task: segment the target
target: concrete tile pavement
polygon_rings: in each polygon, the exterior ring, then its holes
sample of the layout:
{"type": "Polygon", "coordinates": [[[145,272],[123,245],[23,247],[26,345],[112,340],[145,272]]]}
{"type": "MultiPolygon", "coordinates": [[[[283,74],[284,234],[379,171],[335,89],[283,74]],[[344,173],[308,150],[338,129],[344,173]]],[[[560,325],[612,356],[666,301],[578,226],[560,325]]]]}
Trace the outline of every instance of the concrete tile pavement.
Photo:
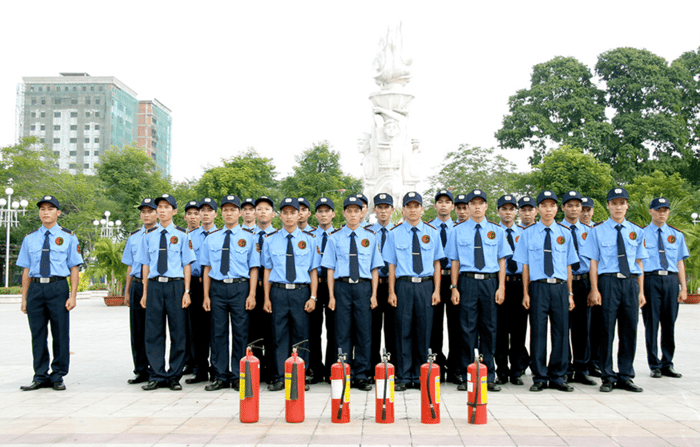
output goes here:
{"type": "Polygon", "coordinates": [[[19,386],[29,383],[32,375],[29,331],[26,316],[20,313],[18,305],[0,305],[0,325],[3,329],[0,348],[0,445],[127,445],[131,446],[238,445],[352,445],[374,446],[431,445],[454,446],[471,445],[500,446],[523,445],[602,446],[700,446],[700,373],[696,362],[700,349],[696,341],[700,332],[695,323],[700,318],[700,306],[682,305],[677,325],[676,369],[685,374],[682,379],[653,379],[648,376],[641,318],[635,367],[638,376],[634,381],[646,390],[638,394],[619,391],[600,393],[597,387],[576,385],[574,394],[547,390],[540,393],[527,392],[531,379],[527,377],[525,386],[505,386],[503,392],[488,395],[489,422],[485,425],[471,425],[467,423],[466,393],[458,392],[452,383],[441,386],[441,424],[425,425],[420,423],[420,394],[416,389],[396,394],[395,424],[376,424],[374,394],[352,390],[350,424],[330,423],[330,385],[315,385],[307,394],[306,419],[302,424],[286,424],[284,417],[284,393],[261,392],[261,420],[254,424],[241,424],[238,419],[238,394],[232,389],[206,393],[201,385],[184,385],[181,393],[164,389],[148,393],[125,383],[131,372],[127,308],[107,308],[100,300],[81,300],[71,315],[71,371],[66,378],[67,392],[57,392],[46,389],[33,392],[20,392],[19,386]]]}

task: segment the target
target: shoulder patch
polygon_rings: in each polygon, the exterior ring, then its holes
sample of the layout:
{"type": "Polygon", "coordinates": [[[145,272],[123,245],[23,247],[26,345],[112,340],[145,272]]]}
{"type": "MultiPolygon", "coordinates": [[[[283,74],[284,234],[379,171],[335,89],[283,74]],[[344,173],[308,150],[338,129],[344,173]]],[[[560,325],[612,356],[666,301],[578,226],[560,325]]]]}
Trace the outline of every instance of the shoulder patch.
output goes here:
{"type": "MultiPolygon", "coordinates": [[[[251,229],[246,228],[242,228],[242,230],[247,232],[251,234],[254,234],[254,231],[251,229]]],[[[213,232],[215,232],[221,230],[219,229],[218,229],[213,232]]]]}
{"type": "Polygon", "coordinates": [[[339,228],[331,232],[329,235],[332,235],[342,230],[342,226],[341,228],[339,228]]]}
{"type": "Polygon", "coordinates": [[[579,221],[579,223],[580,223],[585,226],[589,228],[591,228],[593,227],[589,224],[584,223],[579,221]]]}
{"type": "Polygon", "coordinates": [[[402,224],[397,224],[391,228],[390,231],[394,230],[395,229],[401,225],[402,224]]]}
{"type": "Polygon", "coordinates": [[[265,237],[266,238],[275,234],[279,232],[279,230],[276,230],[273,232],[265,234],[264,238],[265,237]]]}
{"type": "Polygon", "coordinates": [[[634,222],[628,220],[628,222],[629,222],[635,226],[636,226],[641,229],[643,228],[634,222]]]}
{"type": "Polygon", "coordinates": [[[500,224],[489,220],[487,218],[487,222],[488,222],[496,226],[499,226],[500,228],[500,224]]]}
{"type": "Polygon", "coordinates": [[[372,234],[375,234],[376,236],[376,232],[367,227],[364,227],[363,229],[372,234]]]}
{"type": "Polygon", "coordinates": [[[667,226],[668,226],[674,230],[682,234],[684,234],[683,231],[680,230],[670,225],[669,226],[667,222],[667,226]]]}
{"type": "Polygon", "coordinates": [[[602,222],[594,223],[596,224],[592,226],[595,227],[596,227],[604,223],[606,221],[600,221],[602,222]]]}
{"type": "Polygon", "coordinates": [[[38,231],[38,229],[35,230],[31,232],[26,234],[26,236],[31,235],[29,234],[33,234],[33,233],[38,231]]]}
{"type": "Polygon", "coordinates": [[[462,221],[454,223],[453,227],[455,227],[465,222],[468,222],[466,221],[462,221]]]}
{"type": "Polygon", "coordinates": [[[424,224],[435,230],[436,230],[438,229],[431,224],[427,222],[424,222],[424,224]]]}
{"type": "Polygon", "coordinates": [[[61,226],[60,229],[64,232],[69,233],[67,234],[73,235],[74,233],[72,231],[61,226]]]}
{"type": "Polygon", "coordinates": [[[312,231],[312,232],[317,230],[317,227],[314,227],[310,225],[307,226],[311,229],[308,231],[312,231]]]}
{"type": "Polygon", "coordinates": [[[365,230],[370,230],[372,226],[373,225],[367,225],[363,227],[365,230]]]}
{"type": "Polygon", "coordinates": [[[316,235],[315,235],[309,231],[303,230],[302,231],[302,232],[312,237],[316,238],[316,235]]]}
{"type": "Polygon", "coordinates": [[[521,228],[524,230],[525,230],[532,227],[537,223],[534,222],[532,223],[531,224],[521,228]]]}
{"type": "Polygon", "coordinates": [[[571,230],[570,227],[567,226],[560,222],[556,222],[557,224],[570,231],[571,230]]]}
{"type": "Polygon", "coordinates": [[[188,233],[189,232],[185,229],[176,225],[175,228],[180,231],[184,233],[188,233]]]}
{"type": "Polygon", "coordinates": [[[519,224],[516,225],[521,229],[524,229],[527,228],[519,224]]]}
{"type": "Polygon", "coordinates": [[[141,230],[139,229],[135,230],[131,232],[130,231],[130,236],[136,234],[141,230]]]}
{"type": "MultiPolygon", "coordinates": [[[[210,235],[217,232],[222,230],[224,228],[222,227],[223,228],[218,228],[209,232],[209,236],[210,235]]],[[[249,231],[252,233],[252,230],[246,230],[249,231]]]]}
{"type": "Polygon", "coordinates": [[[146,231],[147,234],[150,233],[154,231],[159,227],[155,226],[147,230],[146,231]]]}

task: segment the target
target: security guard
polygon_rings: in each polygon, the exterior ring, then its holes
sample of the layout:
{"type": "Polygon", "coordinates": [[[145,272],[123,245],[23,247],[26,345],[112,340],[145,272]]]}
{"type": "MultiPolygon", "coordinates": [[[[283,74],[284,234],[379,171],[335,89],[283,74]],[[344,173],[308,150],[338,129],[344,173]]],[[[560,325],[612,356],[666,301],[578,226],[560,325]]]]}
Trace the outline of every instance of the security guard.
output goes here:
{"type": "MultiPolygon", "coordinates": [[[[590,359],[587,366],[588,371],[590,376],[601,377],[602,375],[600,367],[600,351],[602,327],[602,311],[601,306],[589,306],[591,316],[590,321],[589,335],[590,345],[590,359]]],[[[592,219],[594,212],[594,202],[592,198],[588,197],[581,197],[582,207],[579,219],[582,224],[590,226],[595,225],[592,219]]]]}
{"type": "Polygon", "coordinates": [[[420,365],[426,360],[429,347],[433,321],[432,306],[439,304],[441,274],[440,261],[444,256],[438,230],[420,219],[424,210],[421,196],[416,192],[408,192],[403,199],[404,222],[392,228],[387,238],[382,256],[389,264],[389,304],[395,308],[396,344],[396,391],[404,391],[407,387],[420,388],[420,365]]]}
{"type": "Polygon", "coordinates": [[[384,266],[375,232],[359,227],[363,217],[362,202],[356,196],[349,196],[343,203],[346,225],[331,234],[323,255],[321,266],[327,269],[329,296],[328,308],[334,313],[336,346],[349,355],[351,360],[352,383],[358,389],[369,392],[372,388],[367,378],[372,377],[371,351],[372,343],[371,334],[372,317],[371,310],[377,308],[378,269],[384,266]]]}
{"type": "MultiPolygon", "coordinates": [[[[571,342],[569,349],[569,368],[568,375],[572,381],[587,385],[596,385],[595,381],[588,376],[588,365],[590,361],[590,338],[589,334],[591,315],[591,309],[587,302],[590,290],[589,269],[589,261],[584,257],[579,256],[579,262],[572,264],[572,284],[573,298],[575,307],[569,314],[569,323],[571,342]]],[[[576,191],[567,191],[562,198],[562,207],[566,218],[560,223],[570,229],[572,241],[578,256],[581,247],[585,244],[591,227],[579,221],[583,197],[576,191]]]]}
{"type": "Polygon", "coordinates": [[[125,304],[130,306],[130,322],[132,355],[134,363],[134,378],[128,380],[128,384],[138,384],[149,380],[150,372],[144,339],[145,333],[145,319],[146,311],[140,304],[143,290],[142,267],[138,261],[138,251],[141,246],[143,236],[148,231],[157,226],[157,208],[152,198],[144,198],[139,207],[141,220],[143,224],[142,228],[131,233],[125,246],[121,262],[127,265],[127,272],[125,290],[125,304]]]}
{"type": "Polygon", "coordinates": [[[310,207],[310,203],[307,199],[303,197],[298,198],[300,208],[299,213],[299,220],[298,224],[299,228],[303,231],[308,231],[312,232],[317,229],[307,223],[311,215],[310,207]]]}
{"type": "Polygon", "coordinates": [[[690,256],[685,242],[684,234],[666,223],[670,213],[670,203],[667,198],[660,197],[652,200],[650,204],[651,224],[644,228],[644,238],[649,257],[643,260],[644,274],[644,294],[647,301],[642,310],[642,314],[645,327],[647,358],[651,371],[651,377],[658,378],[665,376],[675,378],[683,377],[673,369],[673,357],[675,349],[674,327],[679,308],[679,303],[687,300],[687,289],[684,260],[690,256]],[[658,329],[661,325],[661,348],[662,358],[658,359],[658,329]]]}
{"type": "Polygon", "coordinates": [[[155,199],[160,225],[144,234],[138,256],[142,266],[143,284],[142,307],[146,308],[146,326],[145,337],[146,351],[151,369],[150,381],[141,388],[148,391],[167,385],[171,390],[178,391],[182,389],[179,381],[183,373],[186,342],[185,338],[186,328],[185,310],[190,304],[191,263],[196,259],[186,230],[173,224],[173,217],[177,212],[177,202],[169,193],[155,199]],[[165,368],[166,316],[170,333],[170,352],[167,372],[165,368]]]}
{"type": "Polygon", "coordinates": [[[467,195],[463,194],[458,194],[455,198],[455,213],[457,217],[457,223],[465,221],[469,219],[469,210],[467,200],[467,195]]]}
{"type": "Polygon", "coordinates": [[[248,338],[249,312],[255,308],[258,271],[260,264],[260,256],[255,247],[253,231],[244,229],[239,226],[240,210],[240,199],[234,195],[227,195],[221,199],[221,211],[225,226],[220,230],[213,230],[205,240],[201,252],[201,264],[203,268],[203,309],[211,314],[211,343],[213,374],[214,378],[213,383],[205,387],[205,391],[215,391],[230,386],[235,389],[239,390],[239,360],[245,355],[248,338]],[[229,351],[229,326],[231,330],[233,348],[229,351]]]}
{"type": "Polygon", "coordinates": [[[582,207],[579,219],[581,223],[591,226],[595,224],[592,219],[594,212],[594,202],[592,198],[588,197],[582,197],[581,199],[582,207]]]}
{"type": "MultiPolygon", "coordinates": [[[[337,349],[334,336],[335,332],[335,319],[334,314],[328,307],[329,294],[326,269],[322,266],[318,271],[318,279],[319,283],[317,304],[314,310],[309,316],[309,363],[308,383],[317,383],[330,378],[330,369],[337,356],[337,349]],[[325,365],[324,364],[322,338],[322,331],[325,319],[326,336],[325,365]]],[[[315,211],[319,226],[309,231],[315,236],[322,258],[330,234],[334,231],[332,221],[335,217],[334,204],[330,198],[322,197],[315,202],[315,211]]]]}
{"type": "Polygon", "coordinates": [[[574,307],[572,283],[571,265],[579,261],[572,240],[570,230],[554,220],[558,210],[558,198],[554,192],[546,190],[537,195],[537,209],[541,221],[524,229],[517,245],[512,259],[522,264],[523,298],[523,306],[530,311],[530,353],[532,360],[530,366],[533,373],[533,384],[529,391],[542,391],[546,386],[549,379],[549,387],[560,391],[569,392],[574,391],[573,387],[565,382],[568,367],[569,313],[574,307]],[[547,365],[547,321],[550,325],[551,354],[547,365]]]}
{"type": "Polygon", "coordinates": [[[46,195],[37,204],[42,227],[24,237],[16,265],[23,268],[22,279],[22,312],[27,314],[32,338],[32,347],[34,376],[31,385],[20,387],[24,392],[46,387],[59,391],[67,389],[62,379],[69,371],[69,313],[76,305],[76,297],[79,279],[79,266],[83,264],[77,237],[69,230],[57,225],[57,219],[61,215],[60,204],[54,196],[46,195]],[[47,340],[50,322],[53,342],[53,359],[49,375],[49,356],[47,340]],[[70,291],[66,279],[69,275],[71,284],[70,291]]]}
{"type": "MultiPolygon", "coordinates": [[[[382,331],[386,351],[393,356],[396,352],[395,347],[395,328],[393,307],[388,304],[388,263],[384,260],[384,266],[379,268],[378,273],[377,302],[378,306],[372,310],[372,340],[370,365],[377,365],[381,360],[382,331]]],[[[391,227],[391,220],[394,210],[392,194],[381,193],[376,195],[373,200],[374,206],[373,210],[378,221],[364,228],[375,233],[378,241],[380,252],[383,252],[387,237],[391,227]]]]}
{"type": "MultiPolygon", "coordinates": [[[[185,365],[183,371],[183,375],[188,375],[195,374],[197,367],[196,363],[195,346],[192,328],[192,324],[190,312],[192,308],[188,307],[185,311],[186,342],[185,359],[185,365]]],[[[187,225],[187,230],[190,235],[192,241],[192,234],[201,231],[201,220],[199,210],[200,204],[197,200],[187,201],[185,208],[185,214],[184,218],[187,225]]],[[[192,266],[192,272],[199,272],[200,267],[196,260],[192,266]]],[[[190,296],[191,298],[193,294],[197,294],[202,290],[192,290],[190,296]]],[[[200,284],[194,285],[195,281],[192,281],[194,287],[201,289],[200,284]]],[[[197,273],[197,279],[200,275],[197,273]]],[[[195,256],[197,255],[195,250],[195,256]]]]}
{"type": "Polygon", "coordinates": [[[535,200],[529,196],[525,196],[520,198],[518,202],[518,206],[519,210],[518,212],[521,222],[521,227],[526,227],[535,223],[535,219],[537,215],[537,211],[535,207],[535,200]]]}
{"type": "MultiPolygon", "coordinates": [[[[441,299],[439,303],[433,307],[433,320],[430,347],[433,353],[437,354],[436,362],[441,368],[441,372],[445,378],[448,371],[446,367],[447,359],[442,350],[444,337],[445,313],[446,306],[448,306],[447,315],[449,352],[453,352],[458,349],[457,339],[459,332],[459,323],[455,307],[451,302],[450,279],[450,271],[451,263],[448,258],[442,258],[441,263],[441,272],[442,276],[440,293],[441,299]]],[[[436,192],[434,207],[437,213],[437,217],[429,223],[439,231],[440,241],[444,250],[448,234],[454,225],[451,214],[454,209],[454,199],[452,193],[445,188],[436,192]]]]}
{"type": "MultiPolygon", "coordinates": [[[[522,265],[512,259],[512,254],[505,257],[506,266],[505,293],[504,302],[497,307],[497,329],[495,359],[497,376],[496,384],[505,384],[509,381],[515,385],[524,385],[522,377],[529,364],[529,355],[525,345],[527,332],[528,312],[523,306],[522,265]]],[[[500,226],[505,232],[506,240],[513,252],[516,244],[524,228],[514,223],[517,213],[517,201],[512,194],[507,194],[500,197],[497,202],[497,212],[500,218],[500,226]]]]}
{"type": "Polygon", "coordinates": [[[610,190],[607,195],[607,206],[610,213],[609,219],[594,226],[588,236],[587,242],[580,250],[580,254],[590,259],[590,271],[591,291],[589,295],[589,305],[602,306],[603,323],[600,356],[603,383],[599,389],[603,392],[610,392],[616,384],[618,388],[634,392],[643,392],[642,388],[637,386],[632,380],[635,375],[633,365],[635,353],[639,308],[644,306],[645,302],[642,260],[648,257],[641,228],[625,218],[628,207],[628,193],[624,188],[618,187],[610,190]],[[613,372],[613,345],[616,323],[618,327],[618,362],[619,373],[613,372]]]}
{"type": "Polygon", "coordinates": [[[357,193],[355,196],[361,201],[362,205],[362,218],[364,222],[369,210],[368,206],[369,204],[368,199],[365,195],[361,193],[357,193]]]}
{"type": "Polygon", "coordinates": [[[512,254],[502,229],[496,224],[485,219],[485,214],[488,208],[487,196],[483,190],[475,189],[467,197],[470,213],[470,219],[455,226],[448,236],[445,255],[452,260],[451,271],[451,300],[459,309],[460,326],[462,339],[458,374],[462,376],[463,382],[457,388],[461,391],[468,391],[467,366],[474,361],[474,349],[478,348],[488,370],[488,391],[500,391],[501,387],[495,382],[494,354],[496,346],[497,324],[497,305],[503,304],[505,292],[505,257],[512,254]]]}
{"type": "MultiPolygon", "coordinates": [[[[272,315],[272,337],[274,341],[275,369],[273,383],[269,385],[268,390],[277,391],[284,389],[284,362],[291,352],[292,345],[309,339],[309,315],[315,308],[318,283],[318,271],[321,259],[314,235],[298,229],[299,207],[298,198],[285,198],[280,205],[280,216],[283,223],[283,228],[267,236],[262,254],[262,264],[265,269],[264,278],[264,310],[272,315]]],[[[308,369],[309,359],[305,350],[301,350],[300,355],[308,369]]]]}
{"type": "Polygon", "coordinates": [[[248,230],[255,232],[255,199],[249,197],[245,199],[241,202],[241,211],[242,219],[241,228],[248,230]]]}

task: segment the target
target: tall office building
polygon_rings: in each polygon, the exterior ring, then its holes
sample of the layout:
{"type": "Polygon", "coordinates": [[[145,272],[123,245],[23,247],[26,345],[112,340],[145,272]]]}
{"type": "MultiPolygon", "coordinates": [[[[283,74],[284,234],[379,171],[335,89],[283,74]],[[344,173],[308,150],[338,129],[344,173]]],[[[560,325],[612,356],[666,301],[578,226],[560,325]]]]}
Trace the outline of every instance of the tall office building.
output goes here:
{"type": "Polygon", "coordinates": [[[149,156],[151,156],[158,168],[168,176],[170,172],[170,167],[171,121],[170,110],[156,99],[152,100],[145,100],[139,101],[138,120],[138,146],[144,148],[149,156]]]}
{"type": "Polygon", "coordinates": [[[165,176],[170,174],[170,129],[171,123],[170,110],[155,101],[143,101],[155,105],[153,115],[158,123],[149,125],[147,120],[140,122],[140,106],[136,92],[114,77],[93,77],[85,73],[60,73],[59,77],[24,77],[18,88],[17,101],[17,135],[23,137],[37,137],[52,150],[58,158],[59,167],[74,174],[80,172],[90,175],[95,174],[95,165],[103,154],[113,146],[121,147],[135,142],[152,157],[165,176]],[[147,146],[139,140],[143,129],[143,134],[157,135],[156,146],[147,146]]]}

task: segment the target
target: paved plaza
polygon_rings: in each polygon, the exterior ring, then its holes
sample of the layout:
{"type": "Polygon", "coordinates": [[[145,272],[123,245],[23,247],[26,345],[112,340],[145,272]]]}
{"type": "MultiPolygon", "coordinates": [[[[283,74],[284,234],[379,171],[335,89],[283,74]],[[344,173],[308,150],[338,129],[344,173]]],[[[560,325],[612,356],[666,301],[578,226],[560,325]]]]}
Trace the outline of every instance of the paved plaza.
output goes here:
{"type": "Polygon", "coordinates": [[[640,394],[617,390],[606,394],[593,387],[576,384],[573,394],[550,390],[537,393],[529,393],[530,375],[523,386],[507,385],[502,392],[488,394],[488,425],[470,425],[467,421],[466,392],[458,392],[454,384],[442,384],[441,424],[425,425],[420,423],[420,393],[416,389],[396,394],[396,423],[389,425],[375,424],[374,394],[352,390],[350,424],[333,424],[330,420],[330,385],[313,385],[306,398],[306,421],[300,424],[285,423],[283,392],[262,391],[260,421],[254,424],[242,424],[238,419],[239,402],[236,390],[205,392],[202,385],[187,385],[182,380],[183,391],[175,392],[165,389],[147,392],[125,382],[132,374],[128,326],[128,309],[124,307],[107,308],[101,299],[78,300],[78,306],[71,314],[71,370],[65,381],[68,391],[58,392],[48,389],[22,393],[19,387],[30,383],[33,374],[28,323],[17,304],[0,304],[0,445],[118,445],[141,446],[333,445],[394,446],[413,445],[472,446],[549,446],[700,446],[700,370],[698,366],[700,305],[682,305],[677,326],[676,369],[685,375],[682,379],[653,379],[649,377],[643,340],[643,326],[640,319],[636,360],[637,384],[645,389],[640,394]]]}

